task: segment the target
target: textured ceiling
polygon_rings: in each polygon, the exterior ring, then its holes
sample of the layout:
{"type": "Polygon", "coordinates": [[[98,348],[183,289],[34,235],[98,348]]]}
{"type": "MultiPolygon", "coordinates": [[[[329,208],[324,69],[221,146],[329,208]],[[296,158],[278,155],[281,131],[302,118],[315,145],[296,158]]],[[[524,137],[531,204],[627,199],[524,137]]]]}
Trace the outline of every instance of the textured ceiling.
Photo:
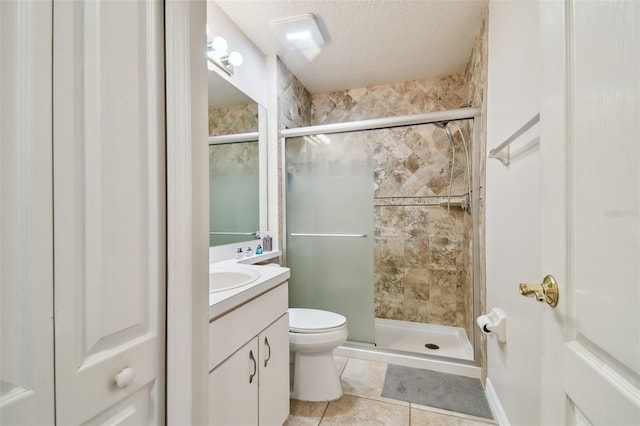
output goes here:
{"type": "Polygon", "coordinates": [[[338,0],[216,0],[216,2],[265,55],[276,53],[312,94],[387,83],[447,75],[464,71],[487,4],[487,0],[338,0]],[[321,53],[310,62],[300,51],[285,51],[278,41],[269,21],[310,12],[315,15],[325,40],[321,53]]]}

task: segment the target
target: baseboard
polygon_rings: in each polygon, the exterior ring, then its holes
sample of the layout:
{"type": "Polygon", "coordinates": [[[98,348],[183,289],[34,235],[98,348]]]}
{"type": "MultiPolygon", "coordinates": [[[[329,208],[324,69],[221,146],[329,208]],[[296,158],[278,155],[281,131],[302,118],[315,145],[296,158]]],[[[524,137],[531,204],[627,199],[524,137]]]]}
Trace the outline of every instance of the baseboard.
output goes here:
{"type": "Polygon", "coordinates": [[[485,393],[489,404],[495,419],[500,426],[511,426],[505,412],[500,401],[496,392],[489,378],[487,378],[486,381],[485,393]]]}

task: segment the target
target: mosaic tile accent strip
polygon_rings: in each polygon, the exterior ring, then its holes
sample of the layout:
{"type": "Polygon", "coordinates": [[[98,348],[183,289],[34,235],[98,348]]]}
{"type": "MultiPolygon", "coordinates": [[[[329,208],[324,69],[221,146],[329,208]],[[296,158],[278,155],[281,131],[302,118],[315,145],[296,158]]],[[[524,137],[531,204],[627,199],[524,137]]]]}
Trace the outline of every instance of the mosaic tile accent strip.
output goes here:
{"type": "MultiPolygon", "coordinates": [[[[375,198],[374,201],[374,206],[442,206],[446,208],[449,199],[446,195],[441,197],[397,197],[375,198]]],[[[468,198],[465,194],[464,196],[452,196],[450,203],[452,208],[458,208],[462,205],[466,206],[468,203],[468,198]]]]}

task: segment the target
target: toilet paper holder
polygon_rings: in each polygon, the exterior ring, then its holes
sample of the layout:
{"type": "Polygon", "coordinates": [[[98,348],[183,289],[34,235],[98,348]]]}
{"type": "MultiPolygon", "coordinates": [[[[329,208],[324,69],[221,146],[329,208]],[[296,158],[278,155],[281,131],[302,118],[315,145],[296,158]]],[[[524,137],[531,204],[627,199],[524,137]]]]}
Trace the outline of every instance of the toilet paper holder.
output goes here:
{"type": "Polygon", "coordinates": [[[494,334],[500,342],[506,342],[506,314],[499,308],[493,308],[489,313],[478,317],[476,321],[479,327],[484,334],[494,334]]]}

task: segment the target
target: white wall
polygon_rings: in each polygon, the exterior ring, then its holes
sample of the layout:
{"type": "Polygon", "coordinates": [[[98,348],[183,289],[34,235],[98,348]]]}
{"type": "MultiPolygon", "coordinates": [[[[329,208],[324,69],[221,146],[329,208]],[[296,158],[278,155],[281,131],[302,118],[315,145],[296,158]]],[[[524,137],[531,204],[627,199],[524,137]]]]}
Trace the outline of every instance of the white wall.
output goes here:
{"type": "Polygon", "coordinates": [[[265,56],[236,25],[213,0],[208,0],[207,5],[207,21],[210,37],[221,36],[228,42],[229,51],[239,51],[243,57],[243,63],[240,67],[236,67],[233,75],[229,76],[222,71],[218,72],[222,77],[229,81],[235,86],[263,106],[267,107],[267,69],[265,56]]]}
{"type": "MultiPolygon", "coordinates": [[[[543,304],[519,295],[518,284],[522,282],[539,283],[543,276],[540,265],[540,200],[540,152],[537,146],[505,168],[497,159],[486,159],[486,239],[487,309],[501,307],[507,314],[507,342],[502,344],[490,335],[487,343],[488,365],[488,389],[495,392],[505,416],[501,422],[517,425],[537,425],[540,418],[540,323],[543,304]]],[[[503,142],[540,110],[538,1],[493,1],[489,4],[488,63],[487,152],[503,142]]],[[[538,129],[534,128],[513,143],[516,151],[534,138],[538,129]]]]}

